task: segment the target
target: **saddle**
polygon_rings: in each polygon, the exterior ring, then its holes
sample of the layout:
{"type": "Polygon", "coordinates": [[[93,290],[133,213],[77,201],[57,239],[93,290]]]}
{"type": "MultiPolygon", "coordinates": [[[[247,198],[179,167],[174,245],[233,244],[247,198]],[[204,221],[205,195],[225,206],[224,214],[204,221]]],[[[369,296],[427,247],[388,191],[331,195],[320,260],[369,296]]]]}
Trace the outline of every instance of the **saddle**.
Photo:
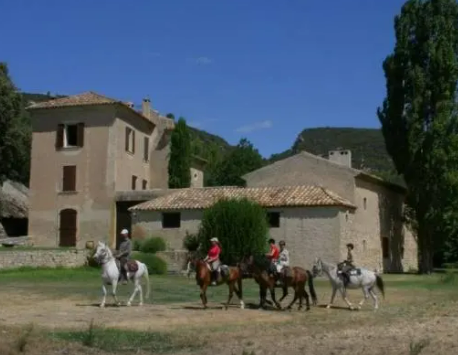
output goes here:
{"type": "MultiPolygon", "coordinates": [[[[128,272],[134,273],[138,271],[138,265],[136,261],[134,260],[128,260],[125,265],[126,268],[128,272]]],[[[118,268],[119,271],[121,271],[121,264],[119,259],[116,259],[116,264],[118,268]]]]}
{"type": "Polygon", "coordinates": [[[293,276],[293,272],[291,267],[289,266],[284,266],[282,269],[281,273],[282,273],[285,278],[288,278],[293,276]]]}
{"type": "Polygon", "coordinates": [[[349,270],[348,269],[347,274],[350,276],[360,276],[361,274],[361,269],[359,268],[353,268],[349,270]]]}

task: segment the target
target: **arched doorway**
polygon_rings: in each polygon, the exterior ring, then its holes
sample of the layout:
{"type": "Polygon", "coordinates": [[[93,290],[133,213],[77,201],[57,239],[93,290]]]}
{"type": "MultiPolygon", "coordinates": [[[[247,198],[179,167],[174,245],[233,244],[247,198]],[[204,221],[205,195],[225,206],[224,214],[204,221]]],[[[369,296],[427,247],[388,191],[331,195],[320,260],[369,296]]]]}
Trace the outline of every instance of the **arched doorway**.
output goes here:
{"type": "Polygon", "coordinates": [[[61,247],[76,247],[77,218],[77,211],[73,209],[65,209],[60,211],[60,222],[59,245],[61,247]]]}

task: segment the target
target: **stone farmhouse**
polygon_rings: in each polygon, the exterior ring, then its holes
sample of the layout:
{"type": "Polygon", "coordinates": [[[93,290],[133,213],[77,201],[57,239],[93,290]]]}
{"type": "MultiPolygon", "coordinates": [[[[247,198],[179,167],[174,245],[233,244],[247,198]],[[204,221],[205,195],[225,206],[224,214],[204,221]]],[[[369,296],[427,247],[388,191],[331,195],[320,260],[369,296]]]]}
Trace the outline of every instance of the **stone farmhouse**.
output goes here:
{"type": "Polygon", "coordinates": [[[134,236],[164,236],[168,247],[169,269],[182,269],[183,241],[186,233],[197,233],[203,210],[222,197],[247,197],[260,203],[268,212],[271,236],[278,240],[284,239],[291,253],[293,264],[310,268],[315,256],[336,263],[346,257],[345,243],[352,242],[355,246],[355,257],[358,265],[389,272],[399,272],[417,268],[417,249],[414,236],[403,223],[402,214],[405,189],[364,172],[351,168],[351,152],[346,150],[331,151],[327,159],[303,152],[252,172],[246,175],[247,188],[227,187],[209,188],[203,186],[203,170],[206,162],[196,156],[191,169],[192,181],[190,189],[168,190],[168,155],[174,122],[153,110],[149,99],[143,99],[141,110],[136,110],[133,105],[92,92],[85,93],[35,104],[28,107],[32,120],[32,143],[29,199],[28,234],[35,246],[84,248],[92,242],[103,239],[108,240],[112,248],[117,247],[120,228],[131,228],[134,236]]]}
{"type": "MultiPolygon", "coordinates": [[[[133,104],[109,98],[93,92],[84,93],[34,104],[28,107],[32,121],[32,138],[28,233],[35,246],[84,248],[88,242],[104,239],[109,241],[112,247],[116,247],[118,231],[131,225],[128,207],[153,198],[167,191],[168,181],[167,171],[170,134],[174,127],[174,121],[158,114],[151,106],[149,99],[143,99],[141,111],[135,110],[133,104]]],[[[196,158],[192,170],[192,186],[201,187],[203,183],[203,160],[196,158]]]]}
{"type": "Polygon", "coordinates": [[[186,233],[197,233],[204,210],[221,197],[247,197],[257,202],[267,209],[271,236],[277,240],[285,240],[294,265],[310,268],[316,256],[333,263],[343,260],[346,255],[345,244],[352,242],[355,246],[354,254],[358,265],[386,272],[403,272],[417,268],[417,248],[414,236],[403,223],[402,212],[405,189],[362,171],[351,168],[351,152],[347,150],[330,151],[329,160],[303,152],[252,172],[244,176],[247,183],[247,188],[226,187],[214,188],[195,188],[183,189],[132,207],[134,227],[165,238],[171,250],[181,251],[183,239],[186,233]]]}

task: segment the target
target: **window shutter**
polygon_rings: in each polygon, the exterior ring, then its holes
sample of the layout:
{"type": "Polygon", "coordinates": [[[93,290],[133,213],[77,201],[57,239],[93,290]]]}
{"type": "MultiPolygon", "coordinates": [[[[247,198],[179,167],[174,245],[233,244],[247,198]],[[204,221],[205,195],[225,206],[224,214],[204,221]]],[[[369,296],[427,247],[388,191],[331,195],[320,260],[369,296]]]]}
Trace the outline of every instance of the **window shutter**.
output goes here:
{"type": "Polygon", "coordinates": [[[128,151],[129,151],[129,132],[130,128],[128,127],[126,127],[125,134],[125,150],[128,151]]]}
{"type": "Polygon", "coordinates": [[[149,160],[149,139],[148,137],[144,137],[144,160],[147,161],[149,160]]]}
{"type": "Polygon", "coordinates": [[[56,134],[56,148],[61,148],[63,147],[64,129],[64,124],[58,124],[56,134]]]}
{"type": "Polygon", "coordinates": [[[132,130],[132,153],[135,154],[135,130],[132,130]]]}
{"type": "Polygon", "coordinates": [[[78,123],[77,126],[77,146],[79,147],[83,147],[84,145],[85,123],[78,123]]]}
{"type": "Polygon", "coordinates": [[[76,191],[76,166],[64,166],[63,169],[63,191],[76,191]]]}

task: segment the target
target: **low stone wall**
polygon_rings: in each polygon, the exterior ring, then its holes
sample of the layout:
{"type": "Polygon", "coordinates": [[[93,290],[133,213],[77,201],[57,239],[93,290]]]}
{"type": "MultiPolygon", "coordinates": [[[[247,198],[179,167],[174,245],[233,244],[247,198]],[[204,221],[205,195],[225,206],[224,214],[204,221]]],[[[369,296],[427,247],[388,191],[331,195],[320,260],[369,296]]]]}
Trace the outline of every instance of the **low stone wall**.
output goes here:
{"type": "Polygon", "coordinates": [[[8,269],[24,267],[48,267],[52,268],[57,267],[80,267],[86,265],[88,252],[89,251],[85,250],[36,250],[4,250],[0,251],[0,269],[8,269]]]}
{"type": "Polygon", "coordinates": [[[187,251],[182,250],[184,251],[168,251],[158,252],[157,255],[159,257],[166,261],[169,274],[170,273],[180,273],[184,270],[186,269],[187,251]]]}

